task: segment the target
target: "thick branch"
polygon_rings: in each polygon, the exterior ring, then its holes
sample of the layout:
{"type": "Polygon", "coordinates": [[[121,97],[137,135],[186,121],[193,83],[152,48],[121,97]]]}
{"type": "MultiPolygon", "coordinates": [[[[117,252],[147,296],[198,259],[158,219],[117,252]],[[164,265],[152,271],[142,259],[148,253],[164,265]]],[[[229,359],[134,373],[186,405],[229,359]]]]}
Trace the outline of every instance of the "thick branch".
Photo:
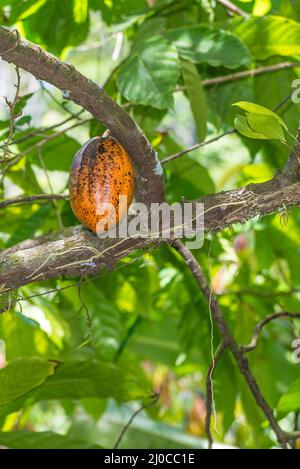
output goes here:
{"type": "MultiPolygon", "coordinates": [[[[23,242],[2,252],[0,256],[0,284],[3,289],[12,289],[39,280],[67,275],[73,276],[94,274],[106,265],[110,267],[120,258],[143,246],[148,246],[152,243],[156,244],[166,240],[150,239],[101,239],[82,228],[75,228],[64,230],[23,242]],[[62,268],[66,263],[67,267],[62,268]],[[102,252],[101,256],[97,257],[102,252]]],[[[300,182],[283,184],[280,178],[277,177],[265,183],[248,186],[244,188],[206,196],[198,201],[204,204],[204,218],[205,230],[216,232],[235,223],[241,223],[258,215],[263,216],[279,210],[284,207],[300,204],[300,182]]],[[[281,175],[282,181],[286,181],[285,177],[281,175]]]]}
{"type": "Polygon", "coordinates": [[[162,201],[164,192],[164,188],[160,165],[157,159],[156,153],[142,131],[125,111],[115,102],[111,99],[103,89],[77,71],[73,66],[61,61],[38,46],[22,39],[14,32],[0,25],[0,56],[6,61],[24,69],[31,73],[38,79],[45,80],[63,91],[66,98],[73,101],[87,110],[98,120],[102,122],[110,131],[111,135],[117,139],[126,149],[134,162],[137,174],[138,189],[137,194],[139,199],[147,203],[162,201]]]}
{"type": "Polygon", "coordinates": [[[160,240],[126,238],[122,239],[101,239],[85,229],[77,226],[22,242],[2,252],[0,256],[0,291],[10,290],[25,285],[34,281],[39,281],[64,275],[72,276],[93,275],[106,268],[111,270],[117,261],[138,249],[157,245],[160,240]]]}

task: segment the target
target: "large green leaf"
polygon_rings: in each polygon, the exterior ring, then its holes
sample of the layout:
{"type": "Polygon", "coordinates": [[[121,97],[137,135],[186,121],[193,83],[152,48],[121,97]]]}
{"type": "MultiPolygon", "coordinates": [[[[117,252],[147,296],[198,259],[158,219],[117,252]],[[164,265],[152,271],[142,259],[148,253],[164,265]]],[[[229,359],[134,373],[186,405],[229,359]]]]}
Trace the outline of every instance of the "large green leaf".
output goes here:
{"type": "Polygon", "coordinates": [[[287,18],[278,16],[268,16],[263,18],[254,18],[244,21],[234,28],[233,29],[234,34],[240,38],[249,48],[251,53],[256,59],[263,60],[276,55],[283,56],[298,56],[300,53],[300,24],[297,22],[287,18]]]}
{"type": "MultiPolygon", "coordinates": [[[[74,139],[65,134],[57,137],[47,142],[41,147],[42,157],[46,168],[51,171],[56,170],[68,172],[70,168],[73,158],[80,146],[80,144],[74,139]]],[[[38,166],[42,166],[39,157],[37,148],[29,154],[28,158],[30,162],[38,166]]],[[[32,146],[32,139],[30,143],[22,144],[19,145],[21,151],[26,149],[32,146]]],[[[39,137],[37,140],[42,140],[44,139],[39,137]]]]}
{"type": "Polygon", "coordinates": [[[5,415],[14,411],[23,406],[25,401],[29,399],[31,403],[46,400],[50,400],[81,399],[87,397],[95,397],[100,399],[107,398],[113,398],[120,402],[124,402],[135,399],[143,398],[152,394],[150,387],[141,379],[140,374],[134,372],[128,364],[127,368],[120,367],[93,359],[83,361],[73,360],[61,364],[56,368],[55,373],[46,380],[42,386],[29,392],[19,392],[16,396],[15,400],[4,401],[0,408],[0,415],[5,415]]]}
{"type": "Polygon", "coordinates": [[[185,88],[186,93],[188,97],[195,122],[199,139],[201,142],[205,139],[207,132],[207,108],[205,96],[200,76],[198,73],[197,68],[193,63],[185,60],[181,60],[181,69],[183,77],[185,88]]]}
{"type": "Polygon", "coordinates": [[[55,364],[40,358],[34,358],[19,358],[13,361],[0,371],[0,406],[6,405],[25,394],[29,391],[39,386],[45,382],[46,378],[54,372],[55,364]]]}
{"type": "Polygon", "coordinates": [[[108,24],[120,23],[124,22],[124,27],[130,23],[130,21],[133,21],[140,16],[146,13],[148,9],[148,5],[147,0],[125,0],[109,1],[89,0],[89,8],[96,10],[100,10],[104,20],[108,24]]]}
{"type": "Polygon", "coordinates": [[[200,24],[171,30],[166,33],[166,37],[176,45],[179,53],[182,57],[195,63],[207,63],[215,67],[222,66],[229,68],[235,68],[243,66],[248,66],[250,63],[250,55],[248,49],[239,39],[229,32],[200,24]]]}
{"type": "Polygon", "coordinates": [[[172,92],[174,91],[179,75],[179,62],[177,52],[175,47],[169,43],[162,37],[156,36],[137,46],[135,51],[129,57],[122,68],[117,78],[117,86],[126,99],[134,103],[148,105],[160,109],[166,109],[172,106],[173,102],[172,92]]]}
{"type": "Polygon", "coordinates": [[[0,432],[0,444],[3,446],[14,449],[86,449],[100,449],[101,447],[87,441],[76,439],[71,436],[58,434],[51,432],[41,432],[19,431],[15,431],[13,432],[0,432]]]}
{"type": "Polygon", "coordinates": [[[78,18],[75,8],[77,0],[69,0],[63,2],[59,0],[52,0],[44,2],[37,12],[24,20],[23,25],[26,36],[30,40],[46,47],[54,54],[59,54],[68,46],[74,46],[80,43],[86,38],[89,28],[89,18],[87,14],[82,22],[77,22],[78,18]]]}
{"type": "Polygon", "coordinates": [[[172,202],[178,201],[182,196],[190,200],[209,193],[213,193],[215,189],[213,181],[206,168],[192,158],[185,156],[186,157],[176,159],[169,164],[171,174],[168,180],[168,196],[172,202]]]}
{"type": "Polygon", "coordinates": [[[38,209],[31,214],[28,218],[24,220],[20,219],[17,229],[12,233],[6,245],[9,246],[16,244],[21,241],[33,237],[37,231],[47,220],[49,213],[53,208],[52,203],[46,203],[38,208],[38,209]]]}
{"type": "Polygon", "coordinates": [[[90,330],[87,331],[87,335],[91,337],[99,358],[106,361],[112,361],[120,345],[122,336],[122,327],[120,313],[115,303],[108,299],[99,288],[99,284],[91,282],[81,286],[81,297],[88,311],[91,318],[90,330]]]}
{"type": "Polygon", "coordinates": [[[9,22],[9,24],[14,24],[16,21],[24,19],[35,13],[47,0],[0,0],[0,7],[9,7],[9,14],[7,19],[9,22]]]}
{"type": "Polygon", "coordinates": [[[106,398],[111,397],[119,401],[125,401],[141,397],[148,395],[143,383],[139,382],[138,377],[129,369],[121,369],[117,366],[96,360],[89,360],[87,361],[72,361],[64,363],[58,367],[56,373],[47,380],[44,386],[37,391],[35,397],[36,400],[59,399],[80,399],[86,397],[106,398]]]}
{"type": "Polygon", "coordinates": [[[283,395],[280,399],[277,408],[278,412],[282,415],[285,415],[291,412],[298,412],[300,409],[300,379],[297,379],[297,380],[293,382],[288,390],[288,392],[283,395]]]}

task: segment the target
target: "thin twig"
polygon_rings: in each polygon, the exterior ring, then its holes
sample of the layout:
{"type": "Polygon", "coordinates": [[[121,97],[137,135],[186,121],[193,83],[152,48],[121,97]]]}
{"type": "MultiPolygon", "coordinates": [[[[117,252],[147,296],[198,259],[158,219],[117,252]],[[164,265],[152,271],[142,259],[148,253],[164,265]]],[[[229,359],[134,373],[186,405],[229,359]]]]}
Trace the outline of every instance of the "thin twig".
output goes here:
{"type": "Polygon", "coordinates": [[[300,313],[283,312],[279,312],[268,316],[258,323],[255,328],[251,341],[248,345],[240,347],[244,353],[254,350],[257,346],[259,338],[263,328],[272,321],[283,318],[285,318],[300,319],[300,313]]]}
{"type": "Polygon", "coordinates": [[[238,346],[225,320],[223,313],[215,296],[212,292],[211,288],[208,283],[205,275],[197,260],[192,253],[180,240],[172,241],[172,246],[180,253],[198,284],[200,289],[210,306],[213,319],[222,337],[223,342],[231,351],[240,371],[244,377],[248,386],[254,397],[258,406],[264,414],[277,437],[279,443],[283,448],[287,449],[287,437],[279,425],[275,417],[271,408],[266,401],[255,378],[250,370],[247,358],[242,349],[238,346]]]}
{"type": "Polygon", "coordinates": [[[86,314],[86,319],[88,327],[88,339],[93,345],[93,329],[92,318],[90,314],[89,310],[82,298],[81,293],[81,286],[84,279],[82,277],[78,283],[77,288],[78,297],[81,304],[80,312],[80,314],[82,310],[84,310],[86,314]]]}
{"type": "Polygon", "coordinates": [[[9,155],[9,153],[10,153],[8,148],[13,137],[15,120],[15,119],[20,116],[15,114],[15,109],[18,102],[20,98],[19,94],[20,92],[21,77],[20,76],[19,68],[16,66],[15,68],[17,77],[16,90],[15,95],[12,101],[10,101],[6,98],[5,97],[5,101],[9,109],[9,122],[10,120],[9,129],[9,133],[3,147],[4,147],[3,154],[1,158],[1,162],[5,161],[9,155]]]}
{"type": "Polygon", "coordinates": [[[245,78],[258,76],[264,74],[271,73],[284,70],[285,69],[296,68],[300,67],[300,62],[290,62],[286,61],[280,63],[268,66],[260,67],[251,70],[247,70],[217,77],[205,79],[201,82],[203,87],[208,87],[225,83],[245,78]]]}
{"type": "Polygon", "coordinates": [[[275,292],[262,291],[247,289],[236,290],[220,292],[221,293],[215,293],[216,295],[220,297],[225,296],[242,296],[246,295],[264,298],[271,298],[283,296],[290,296],[294,294],[300,293],[300,289],[295,288],[287,291],[273,291],[275,292]]]}
{"type": "Polygon", "coordinates": [[[78,118],[76,113],[74,113],[67,108],[66,103],[67,102],[62,102],[57,99],[56,98],[52,92],[44,85],[43,81],[40,81],[41,87],[44,92],[50,97],[52,101],[60,107],[66,112],[70,115],[71,118],[78,118]]]}
{"type": "Polygon", "coordinates": [[[222,342],[216,352],[209,368],[206,375],[206,416],[205,423],[206,433],[208,440],[208,449],[211,449],[213,445],[213,439],[210,427],[211,427],[211,420],[213,405],[213,375],[217,365],[221,358],[226,348],[226,344],[222,342]]]}
{"type": "Polygon", "coordinates": [[[218,2],[219,3],[224,6],[227,10],[237,15],[241,16],[245,18],[249,18],[250,16],[250,15],[240,8],[228,0],[217,0],[218,2]]]}
{"type": "Polygon", "coordinates": [[[149,402],[143,405],[133,413],[128,422],[124,427],[121,432],[113,448],[114,449],[118,449],[119,446],[125,434],[136,417],[140,413],[147,408],[152,406],[157,403],[158,399],[159,399],[159,395],[155,395],[153,399],[149,402]]]}
{"type": "Polygon", "coordinates": [[[161,160],[161,164],[163,165],[172,161],[193,151],[197,149],[205,146],[209,144],[213,143],[230,134],[233,134],[237,132],[235,129],[230,129],[222,134],[213,138],[200,143],[195,144],[190,147],[186,149],[171,155],[161,160]]]}
{"type": "Polygon", "coordinates": [[[13,205],[18,205],[22,204],[33,203],[46,200],[65,200],[69,198],[70,197],[66,194],[38,194],[40,195],[26,196],[22,196],[14,198],[7,199],[3,201],[0,201],[0,209],[2,209],[8,206],[13,205]]]}
{"type": "MultiPolygon", "coordinates": [[[[9,145],[14,145],[25,142],[33,137],[38,136],[46,132],[48,132],[67,123],[75,118],[78,119],[81,114],[86,111],[83,109],[73,116],[71,116],[57,123],[47,127],[38,129],[23,136],[15,140],[11,141],[9,145]]],[[[4,148],[4,144],[2,144],[1,146],[0,144],[0,148],[4,148]]]]}
{"type": "Polygon", "coordinates": [[[5,169],[5,173],[13,166],[19,162],[22,158],[30,153],[34,150],[36,150],[40,148],[45,144],[73,129],[79,126],[89,122],[91,121],[91,118],[89,118],[75,123],[66,129],[61,130],[54,133],[46,136],[41,140],[17,155],[14,158],[10,159],[5,169]]]}

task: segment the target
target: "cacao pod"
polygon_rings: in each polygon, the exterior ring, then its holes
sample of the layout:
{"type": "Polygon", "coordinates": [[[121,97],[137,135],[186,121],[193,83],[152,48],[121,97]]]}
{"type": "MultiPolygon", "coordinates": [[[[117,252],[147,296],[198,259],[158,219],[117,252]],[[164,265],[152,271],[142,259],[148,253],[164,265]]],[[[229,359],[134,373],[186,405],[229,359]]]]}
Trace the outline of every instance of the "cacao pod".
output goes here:
{"type": "Polygon", "coordinates": [[[104,138],[100,137],[94,137],[79,149],[74,158],[70,173],[69,191],[71,207],[76,217],[85,227],[94,232],[102,232],[109,229],[120,221],[127,211],[132,201],[134,193],[134,170],[130,159],[125,150],[117,140],[111,137],[104,138]],[[120,201],[119,196],[127,196],[120,201]]]}

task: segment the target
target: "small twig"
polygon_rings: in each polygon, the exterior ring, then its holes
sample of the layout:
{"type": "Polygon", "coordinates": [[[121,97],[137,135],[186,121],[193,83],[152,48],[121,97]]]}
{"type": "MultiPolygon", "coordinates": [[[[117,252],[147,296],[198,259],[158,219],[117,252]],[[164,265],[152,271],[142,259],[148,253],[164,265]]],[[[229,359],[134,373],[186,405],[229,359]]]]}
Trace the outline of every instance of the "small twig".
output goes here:
{"type": "Polygon", "coordinates": [[[280,63],[268,66],[263,67],[259,67],[251,70],[247,70],[217,77],[205,79],[201,82],[203,87],[208,87],[225,83],[245,78],[258,76],[264,74],[280,71],[285,69],[296,68],[300,67],[300,62],[290,62],[286,61],[280,63]]]}
{"type": "Polygon", "coordinates": [[[9,133],[7,138],[4,144],[4,148],[2,157],[1,158],[1,162],[5,161],[10,153],[8,148],[13,137],[15,120],[19,116],[15,114],[15,109],[18,102],[20,98],[19,94],[20,92],[21,76],[20,78],[19,68],[16,66],[15,68],[17,77],[16,90],[15,95],[12,101],[10,101],[6,98],[5,97],[5,101],[9,109],[9,119],[10,123],[9,128],[9,133]]]}
{"type": "Polygon", "coordinates": [[[169,156],[161,160],[161,164],[165,164],[170,162],[193,151],[199,148],[203,147],[207,145],[215,142],[227,135],[236,133],[236,129],[230,129],[222,134],[213,138],[200,143],[195,144],[190,147],[186,149],[169,156]]]}
{"type": "Polygon", "coordinates": [[[300,439],[300,432],[294,432],[290,433],[286,433],[286,437],[288,441],[295,441],[299,439],[300,439]]]}
{"type": "Polygon", "coordinates": [[[294,294],[300,293],[300,289],[295,288],[287,291],[278,291],[270,292],[247,289],[246,289],[227,291],[216,293],[216,295],[221,297],[224,296],[241,296],[246,295],[264,298],[271,298],[283,296],[290,296],[294,294]]]}
{"type": "Polygon", "coordinates": [[[24,197],[22,196],[5,200],[0,202],[0,209],[2,209],[8,206],[13,205],[18,205],[22,204],[33,203],[46,200],[65,200],[69,198],[69,196],[64,194],[39,194],[41,195],[26,196],[24,197]]]}
{"type": "Polygon", "coordinates": [[[83,310],[84,310],[86,314],[86,318],[88,327],[88,339],[92,344],[93,342],[93,333],[92,322],[92,318],[89,312],[88,308],[82,298],[81,293],[81,284],[84,279],[82,278],[81,278],[77,286],[77,289],[78,297],[80,301],[81,305],[80,312],[83,310]]]}
{"type": "Polygon", "coordinates": [[[153,399],[149,402],[143,405],[133,413],[128,422],[124,427],[121,432],[113,448],[114,449],[118,449],[119,446],[125,434],[136,417],[140,413],[147,408],[152,406],[157,403],[158,399],[159,399],[159,395],[155,395],[153,399]]]}
{"type": "Polygon", "coordinates": [[[52,101],[60,107],[66,112],[70,115],[71,118],[78,118],[78,114],[74,113],[68,109],[65,102],[62,102],[57,99],[56,98],[52,92],[44,85],[43,81],[40,81],[41,87],[44,92],[50,97],[52,101]]]}
{"type": "Polygon", "coordinates": [[[213,439],[210,427],[211,427],[211,419],[213,407],[213,375],[217,365],[221,358],[227,346],[222,342],[217,350],[210,366],[207,372],[206,377],[206,416],[205,423],[206,433],[208,440],[208,449],[211,449],[213,445],[213,439]]]}
{"type": "Polygon", "coordinates": [[[89,118],[76,123],[67,128],[46,136],[41,140],[17,155],[14,158],[10,159],[5,169],[4,174],[13,166],[19,162],[23,157],[30,153],[34,150],[36,150],[40,148],[45,144],[54,139],[79,126],[91,121],[91,119],[89,118]]]}
{"type": "Polygon", "coordinates": [[[217,0],[218,2],[219,3],[224,6],[227,10],[237,15],[241,16],[245,18],[249,18],[250,16],[250,15],[228,0],[217,0]]]}
{"type": "Polygon", "coordinates": [[[276,313],[268,316],[261,321],[256,325],[255,330],[250,343],[246,346],[242,346],[241,349],[245,353],[253,350],[257,347],[258,341],[263,328],[272,321],[282,318],[285,318],[300,319],[300,313],[282,312],[278,313],[276,313]]]}

